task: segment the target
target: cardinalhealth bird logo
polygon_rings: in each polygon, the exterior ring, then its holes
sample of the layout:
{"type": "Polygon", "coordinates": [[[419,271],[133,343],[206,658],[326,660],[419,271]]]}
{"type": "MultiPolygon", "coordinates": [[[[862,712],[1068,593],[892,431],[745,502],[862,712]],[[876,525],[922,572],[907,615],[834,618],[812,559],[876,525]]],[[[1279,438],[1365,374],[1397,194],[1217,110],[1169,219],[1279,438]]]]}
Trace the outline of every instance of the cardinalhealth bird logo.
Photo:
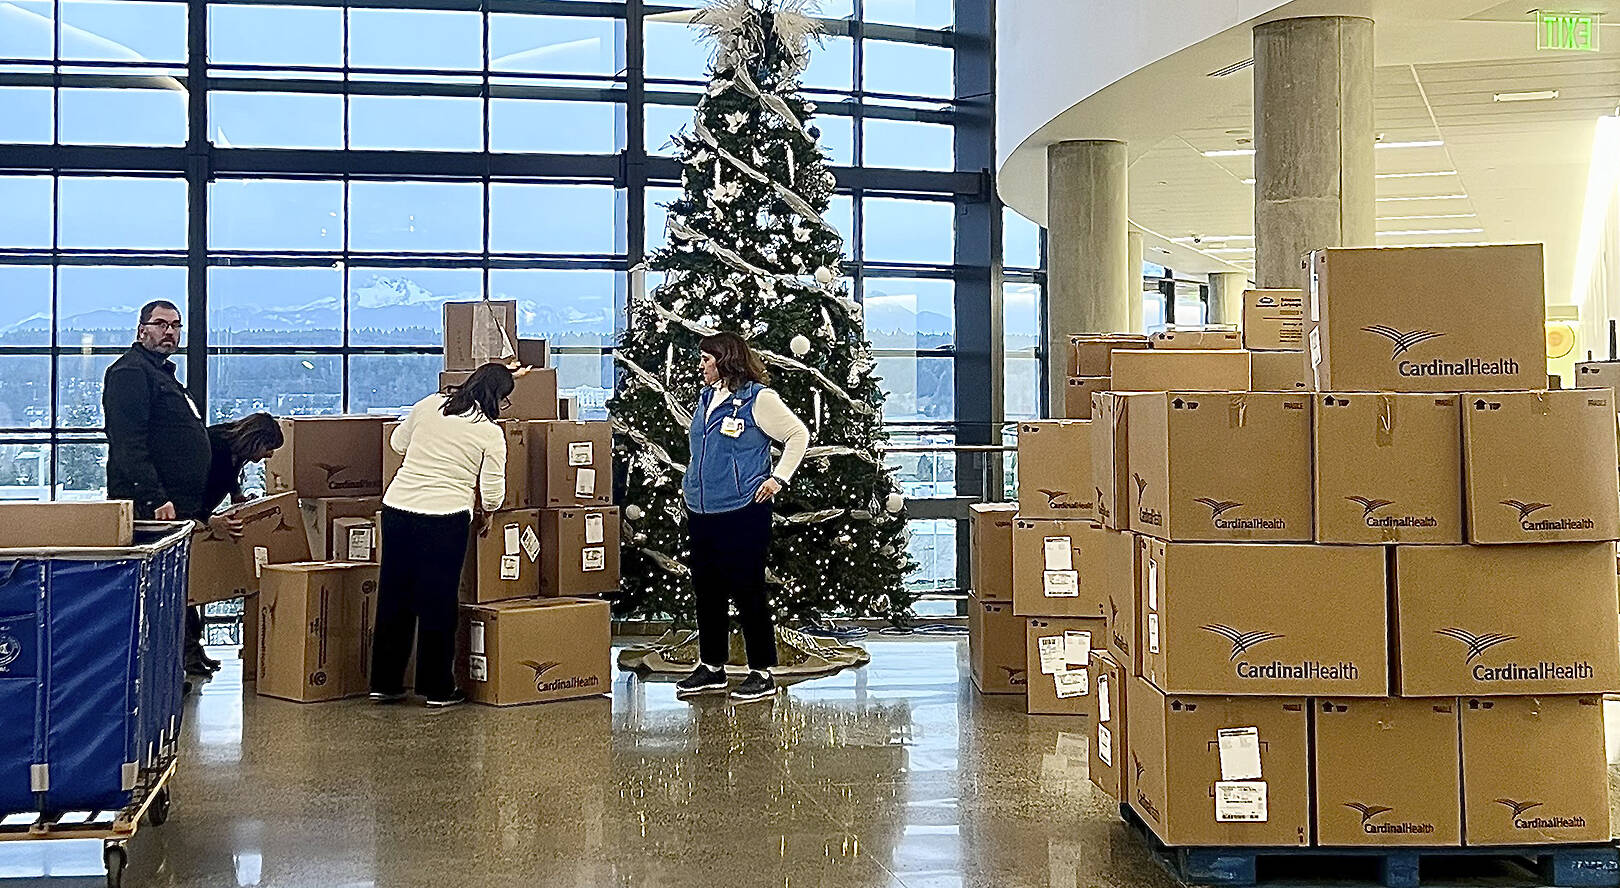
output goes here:
{"type": "Polygon", "coordinates": [[[1422,330],[1403,332],[1395,328],[1384,325],[1374,325],[1361,328],[1366,332],[1377,334],[1390,340],[1393,344],[1391,359],[1397,358],[1419,344],[1445,335],[1445,333],[1422,330]]]}
{"type": "Polygon", "coordinates": [[[1212,624],[1199,627],[1205,631],[1209,631],[1231,641],[1232,651],[1229,660],[1234,660],[1254,647],[1268,641],[1280,639],[1286,636],[1266,631],[1244,632],[1223,624],[1212,624]]]}
{"type": "Polygon", "coordinates": [[[1481,635],[1476,635],[1459,628],[1449,627],[1442,629],[1436,630],[1436,634],[1451,638],[1461,642],[1466,646],[1468,653],[1465,662],[1471,662],[1480,657],[1486,650],[1516,639],[1517,637],[1498,633],[1489,633],[1481,635]]]}
{"type": "Polygon", "coordinates": [[[1235,501],[1221,501],[1205,497],[1195,498],[1194,501],[1205,505],[1212,510],[1212,520],[1218,519],[1226,512],[1243,505],[1243,503],[1235,501]]]}
{"type": "Polygon", "coordinates": [[[1512,813],[1513,820],[1517,820],[1526,812],[1537,807],[1541,807],[1544,803],[1536,802],[1521,802],[1505,798],[1499,798],[1492,801],[1508,808],[1512,813]]]}
{"type": "Polygon", "coordinates": [[[1357,811],[1361,816],[1361,821],[1364,825],[1377,816],[1390,812],[1393,808],[1386,806],[1368,805],[1357,802],[1344,803],[1344,807],[1357,811]]]}
{"type": "Polygon", "coordinates": [[[1373,499],[1357,496],[1350,496],[1345,498],[1359,505],[1364,509],[1364,518],[1371,518],[1376,511],[1383,508],[1394,504],[1394,501],[1373,499]]]}
{"type": "Polygon", "coordinates": [[[1140,498],[1145,491],[1148,482],[1139,473],[1133,473],[1133,478],[1138,490],[1138,497],[1140,498]]]}
{"type": "Polygon", "coordinates": [[[1521,524],[1528,521],[1530,515],[1538,511],[1551,507],[1551,504],[1543,503],[1527,503],[1515,500],[1500,501],[1500,504],[1515,509],[1519,512],[1521,524]]]}

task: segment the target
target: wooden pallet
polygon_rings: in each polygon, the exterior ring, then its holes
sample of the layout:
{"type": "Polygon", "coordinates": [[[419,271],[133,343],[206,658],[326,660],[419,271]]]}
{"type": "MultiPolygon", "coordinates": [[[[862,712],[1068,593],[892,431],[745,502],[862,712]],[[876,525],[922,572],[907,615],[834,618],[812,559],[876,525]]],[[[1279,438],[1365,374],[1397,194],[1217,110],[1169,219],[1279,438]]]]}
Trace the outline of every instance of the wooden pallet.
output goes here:
{"type": "Polygon", "coordinates": [[[1128,804],[1120,806],[1123,819],[1139,834],[1173,877],[1188,885],[1255,886],[1262,865],[1283,864],[1291,868],[1290,882],[1299,869],[1320,867],[1319,877],[1343,880],[1346,862],[1371,859],[1376,868],[1378,883],[1389,888],[1420,888],[1420,865],[1426,860],[1445,859],[1457,862],[1499,864],[1507,874],[1523,876],[1521,884],[1555,886],[1559,888],[1607,888],[1620,885],[1620,851],[1614,843],[1528,846],[1454,847],[1268,847],[1264,848],[1176,847],[1164,846],[1128,804]]]}
{"type": "Polygon", "coordinates": [[[161,817],[166,818],[166,787],[175,770],[175,763],[172,759],[167,765],[138,788],[130,805],[117,811],[80,812],[65,812],[49,815],[16,816],[0,819],[0,841],[34,841],[56,839],[92,839],[121,842],[133,837],[140,821],[160,801],[164,802],[165,810],[161,817]]]}

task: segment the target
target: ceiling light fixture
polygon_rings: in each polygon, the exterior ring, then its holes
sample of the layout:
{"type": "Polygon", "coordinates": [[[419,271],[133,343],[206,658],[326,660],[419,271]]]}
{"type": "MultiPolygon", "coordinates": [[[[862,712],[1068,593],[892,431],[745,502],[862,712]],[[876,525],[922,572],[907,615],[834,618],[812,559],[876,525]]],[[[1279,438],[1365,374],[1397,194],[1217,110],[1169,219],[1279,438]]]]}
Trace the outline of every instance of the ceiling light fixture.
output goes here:
{"type": "Polygon", "coordinates": [[[1390,179],[1423,178],[1454,176],[1458,173],[1454,170],[1447,170],[1445,171],[1390,173],[1376,174],[1375,179],[1390,179]]]}
{"type": "Polygon", "coordinates": [[[1248,186],[1253,186],[1256,182],[1256,178],[1245,178],[1240,180],[1241,184],[1248,186]]]}
{"type": "Polygon", "coordinates": [[[1468,195],[1461,193],[1454,194],[1381,197],[1376,198],[1376,202],[1401,202],[1416,201],[1449,200],[1467,199],[1468,195]]]}
{"type": "Polygon", "coordinates": [[[1244,149],[1225,149],[1205,150],[1201,152],[1202,156],[1207,157],[1224,157],[1251,156],[1256,153],[1256,149],[1250,148],[1244,149]]]}
{"type": "Polygon", "coordinates": [[[1535,101],[1557,99],[1560,94],[1558,90],[1546,90],[1510,92],[1494,93],[1493,102],[1512,102],[1535,101]]]}
{"type": "Polygon", "coordinates": [[[1404,236],[1421,235],[1446,235],[1479,233],[1484,232],[1483,228],[1471,228],[1427,229],[1413,229],[1381,231],[1377,232],[1378,235],[1404,236]]]}
{"type": "Polygon", "coordinates": [[[1377,217],[1376,221],[1406,221],[1473,218],[1478,214],[1472,213],[1454,213],[1452,214],[1432,214],[1404,215],[1377,217]]]}
{"type": "Polygon", "coordinates": [[[1381,149],[1410,148],[1438,147],[1442,147],[1444,144],[1443,140],[1418,140],[1414,141],[1386,142],[1377,142],[1374,148],[1381,149]]]}

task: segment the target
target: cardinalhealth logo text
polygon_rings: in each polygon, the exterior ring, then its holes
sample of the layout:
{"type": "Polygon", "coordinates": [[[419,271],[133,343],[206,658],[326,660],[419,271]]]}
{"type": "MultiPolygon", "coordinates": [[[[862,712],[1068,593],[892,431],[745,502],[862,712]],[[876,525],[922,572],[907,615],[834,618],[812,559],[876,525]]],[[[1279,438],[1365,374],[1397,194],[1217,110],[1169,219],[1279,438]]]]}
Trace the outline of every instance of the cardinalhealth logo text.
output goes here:
{"type": "Polygon", "coordinates": [[[1208,624],[1199,628],[1225,638],[1231,645],[1230,661],[1234,661],[1237,677],[1247,679],[1334,680],[1354,681],[1360,677],[1359,669],[1354,663],[1342,662],[1334,664],[1312,660],[1286,663],[1275,659],[1268,663],[1252,663],[1244,655],[1259,645],[1284,638],[1284,635],[1263,630],[1246,631],[1224,624],[1208,624]]]}
{"type": "Polygon", "coordinates": [[[1211,521],[1215,528],[1226,530],[1287,529],[1286,519],[1276,517],[1272,518],[1226,517],[1227,513],[1244,505],[1242,502],[1218,500],[1207,497],[1198,497],[1193,500],[1211,509],[1211,521]]]}
{"type": "Polygon", "coordinates": [[[1446,336],[1443,332],[1418,329],[1405,331],[1386,325],[1370,325],[1361,329],[1387,339],[1392,343],[1391,360],[1396,362],[1399,374],[1404,377],[1438,377],[1505,376],[1517,375],[1520,371],[1519,363],[1510,357],[1487,359],[1472,357],[1453,359],[1438,357],[1425,361],[1406,360],[1402,357],[1418,345],[1446,336]]]}
{"type": "Polygon", "coordinates": [[[1390,823],[1372,822],[1383,815],[1395,811],[1392,807],[1377,805],[1370,805],[1357,802],[1348,802],[1343,805],[1360,814],[1362,831],[1369,835],[1390,834],[1430,834],[1436,831],[1433,823],[1412,823],[1408,822],[1390,823]]]}
{"type": "Polygon", "coordinates": [[[1514,828],[1522,830],[1577,829],[1583,828],[1587,825],[1583,816],[1525,816],[1532,810],[1543,807],[1544,803],[1535,801],[1519,801],[1508,798],[1499,798],[1492,801],[1509,810],[1514,828]]]}
{"type": "Polygon", "coordinates": [[[1520,528],[1527,532],[1553,532],[1569,530],[1590,530],[1595,528],[1595,521],[1589,517],[1532,518],[1539,512],[1552,508],[1552,504],[1537,502],[1526,502],[1515,500],[1503,500],[1500,504],[1518,512],[1520,528]]]}
{"type": "Polygon", "coordinates": [[[1499,633],[1476,634],[1457,627],[1449,627],[1436,630],[1436,634],[1456,640],[1465,645],[1465,663],[1473,663],[1471,671],[1474,680],[1482,682],[1549,681],[1585,680],[1594,677],[1595,670],[1591,663],[1583,660],[1566,663],[1555,663],[1543,661],[1528,665],[1516,662],[1495,666],[1475,662],[1487,651],[1516,640],[1516,636],[1499,633]]]}
{"type": "Polygon", "coordinates": [[[1345,499],[1361,507],[1364,513],[1363,518],[1365,525],[1370,528],[1398,528],[1415,527],[1430,528],[1438,526],[1438,519],[1434,516],[1394,515],[1377,515],[1380,510],[1396,505],[1395,501],[1355,496],[1350,496],[1345,499]]]}

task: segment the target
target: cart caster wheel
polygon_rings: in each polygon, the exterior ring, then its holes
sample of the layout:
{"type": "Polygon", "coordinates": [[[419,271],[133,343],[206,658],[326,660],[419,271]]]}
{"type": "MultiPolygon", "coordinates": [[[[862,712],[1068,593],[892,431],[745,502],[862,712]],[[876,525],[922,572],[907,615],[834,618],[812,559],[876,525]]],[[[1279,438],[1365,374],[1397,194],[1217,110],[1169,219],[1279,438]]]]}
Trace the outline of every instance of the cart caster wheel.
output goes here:
{"type": "Polygon", "coordinates": [[[104,860],[106,868],[106,876],[108,888],[121,888],[124,871],[127,865],[127,853],[123,847],[115,845],[109,845],[104,850],[104,860]]]}
{"type": "Polygon", "coordinates": [[[158,791],[148,811],[148,821],[153,826],[161,826],[168,821],[171,811],[171,796],[167,787],[158,791]]]}

